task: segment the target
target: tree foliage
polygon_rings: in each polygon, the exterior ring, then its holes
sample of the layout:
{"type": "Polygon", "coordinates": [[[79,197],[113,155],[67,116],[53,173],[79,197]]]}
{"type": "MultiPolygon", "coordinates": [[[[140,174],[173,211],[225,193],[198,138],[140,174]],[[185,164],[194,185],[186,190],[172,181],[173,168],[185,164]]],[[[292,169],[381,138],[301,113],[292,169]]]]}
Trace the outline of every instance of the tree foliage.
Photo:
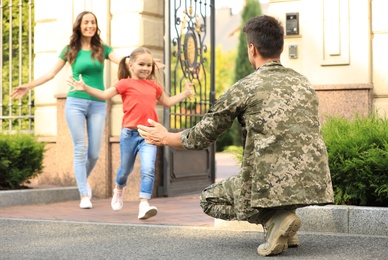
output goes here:
{"type": "MultiPolygon", "coordinates": [[[[234,71],[234,75],[229,78],[233,79],[229,86],[253,72],[253,69],[248,59],[247,52],[247,48],[246,37],[242,30],[248,20],[254,17],[261,15],[261,10],[260,5],[258,0],[246,0],[245,5],[241,14],[241,19],[239,39],[237,53],[238,54],[234,53],[235,58],[234,71]]],[[[242,146],[242,131],[241,127],[235,119],[231,128],[224,132],[217,141],[217,151],[221,151],[228,146],[242,146]]],[[[221,90],[224,91],[225,87],[221,90]]],[[[218,61],[216,65],[219,65],[218,61]]]]}
{"type": "Polygon", "coordinates": [[[253,68],[249,62],[247,54],[247,46],[246,37],[242,30],[248,20],[254,17],[261,15],[261,8],[258,0],[246,0],[245,5],[242,12],[241,18],[241,22],[239,40],[236,60],[235,73],[235,82],[243,78],[253,72],[253,68]]]}
{"type": "Polygon", "coordinates": [[[234,51],[223,52],[221,48],[220,47],[216,47],[216,51],[215,55],[216,59],[215,72],[215,78],[216,76],[215,82],[216,98],[217,98],[228,88],[234,83],[234,69],[235,63],[236,51],[232,50],[234,51]]]}

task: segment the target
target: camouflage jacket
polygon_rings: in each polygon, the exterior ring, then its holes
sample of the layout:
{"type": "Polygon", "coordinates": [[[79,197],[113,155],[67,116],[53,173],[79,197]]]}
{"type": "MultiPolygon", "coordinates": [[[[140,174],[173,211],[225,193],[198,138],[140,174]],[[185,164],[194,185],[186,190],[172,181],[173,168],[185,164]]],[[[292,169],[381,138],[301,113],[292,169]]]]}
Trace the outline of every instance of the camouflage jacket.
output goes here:
{"type": "Polygon", "coordinates": [[[283,67],[279,62],[273,61],[263,65],[256,71],[232,85],[215,103],[198,124],[190,129],[185,130],[181,136],[181,141],[184,147],[189,150],[204,149],[214,142],[226,130],[230,128],[236,116],[243,129],[243,142],[244,146],[242,164],[238,174],[242,177],[241,188],[234,199],[236,207],[240,213],[250,211],[254,208],[266,208],[290,206],[323,205],[333,203],[333,192],[326,148],[321,132],[318,110],[318,98],[308,79],[294,70],[283,67]]]}

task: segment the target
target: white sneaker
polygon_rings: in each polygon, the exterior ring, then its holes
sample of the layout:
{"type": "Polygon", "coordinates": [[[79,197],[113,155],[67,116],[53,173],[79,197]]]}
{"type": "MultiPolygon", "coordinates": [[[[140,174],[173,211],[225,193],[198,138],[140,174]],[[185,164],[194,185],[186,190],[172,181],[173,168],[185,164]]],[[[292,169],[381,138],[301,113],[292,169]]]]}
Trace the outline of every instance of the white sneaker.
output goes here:
{"type": "Polygon", "coordinates": [[[157,213],[157,208],[155,206],[151,206],[147,203],[142,202],[142,203],[139,204],[139,210],[138,219],[140,219],[144,220],[152,217],[156,215],[157,213]]]}
{"type": "Polygon", "coordinates": [[[87,185],[87,192],[89,199],[92,199],[92,191],[90,186],[88,182],[87,185]]]}
{"type": "Polygon", "coordinates": [[[116,188],[114,190],[114,194],[111,201],[111,206],[113,210],[117,211],[122,209],[123,205],[123,194],[124,188],[121,190],[120,190],[116,188]]]}
{"type": "Polygon", "coordinates": [[[92,204],[89,197],[85,197],[81,199],[80,206],[81,209],[90,209],[92,208],[92,204]]]}

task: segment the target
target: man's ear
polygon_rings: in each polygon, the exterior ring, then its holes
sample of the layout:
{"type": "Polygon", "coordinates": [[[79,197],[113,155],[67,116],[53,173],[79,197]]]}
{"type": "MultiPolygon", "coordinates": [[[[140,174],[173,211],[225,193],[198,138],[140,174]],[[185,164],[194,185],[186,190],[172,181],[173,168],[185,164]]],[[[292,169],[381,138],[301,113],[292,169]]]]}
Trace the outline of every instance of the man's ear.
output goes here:
{"type": "Polygon", "coordinates": [[[250,56],[255,57],[257,54],[257,50],[255,46],[251,43],[248,45],[248,51],[250,56]]]}

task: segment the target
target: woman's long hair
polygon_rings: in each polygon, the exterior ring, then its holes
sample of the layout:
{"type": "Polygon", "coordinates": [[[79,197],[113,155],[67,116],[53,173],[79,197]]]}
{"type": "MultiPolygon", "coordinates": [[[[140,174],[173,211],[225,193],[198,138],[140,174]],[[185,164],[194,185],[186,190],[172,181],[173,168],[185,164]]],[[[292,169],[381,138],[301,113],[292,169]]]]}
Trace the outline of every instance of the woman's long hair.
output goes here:
{"type": "Polygon", "coordinates": [[[71,64],[74,62],[78,53],[81,48],[81,37],[82,39],[81,25],[83,17],[87,14],[91,14],[95,17],[96,25],[96,32],[91,39],[92,59],[98,59],[102,64],[104,60],[103,53],[102,41],[100,37],[100,30],[97,22],[97,18],[92,12],[88,11],[84,11],[79,14],[76,19],[73,25],[73,32],[70,38],[70,44],[68,45],[68,49],[66,53],[68,62],[71,64]]]}

